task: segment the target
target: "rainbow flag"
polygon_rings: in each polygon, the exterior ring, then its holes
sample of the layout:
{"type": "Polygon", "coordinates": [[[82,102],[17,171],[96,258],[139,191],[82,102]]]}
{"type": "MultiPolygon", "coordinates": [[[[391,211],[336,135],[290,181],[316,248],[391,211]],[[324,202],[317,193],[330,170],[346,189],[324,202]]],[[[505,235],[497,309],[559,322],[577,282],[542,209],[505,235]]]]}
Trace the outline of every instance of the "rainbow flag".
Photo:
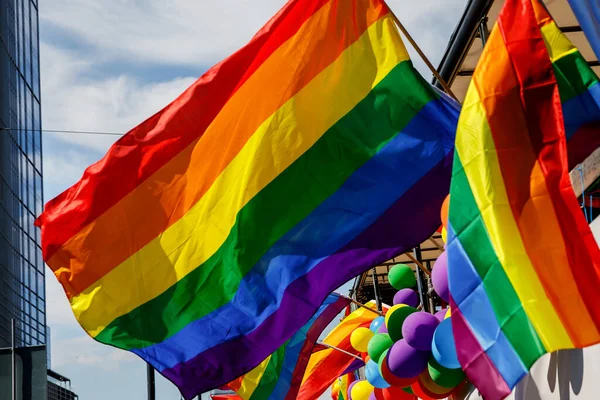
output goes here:
{"type": "MultiPolygon", "coordinates": [[[[358,360],[340,351],[329,348],[312,353],[302,381],[302,385],[298,394],[297,400],[313,400],[317,399],[341,376],[355,371],[358,360]]],[[[351,346],[350,339],[351,333],[358,328],[363,327],[369,327],[371,323],[378,315],[366,308],[361,307],[351,313],[342,320],[326,337],[322,342],[353,355],[360,356],[360,353],[351,346]]],[[[365,305],[372,310],[377,310],[375,302],[371,301],[365,305]]]]}
{"type": "Polygon", "coordinates": [[[287,342],[250,372],[232,382],[228,385],[230,389],[235,391],[245,400],[263,400],[270,399],[277,400],[296,399],[308,362],[316,342],[323,331],[333,319],[351,302],[347,299],[331,293],[314,316],[287,342]]]}
{"type": "Polygon", "coordinates": [[[292,0],[242,49],[206,73],[170,105],[122,137],[99,162],[88,168],[78,183],[48,203],[37,223],[41,228],[44,258],[64,288],[79,324],[97,341],[136,353],[179,387],[186,398],[226,384],[253,369],[294,335],[310,319],[329,293],[356,275],[419,244],[439,227],[439,210],[449,183],[454,133],[458,117],[457,105],[438,95],[413,68],[390,11],[382,0],[292,0]],[[399,223],[412,229],[398,231],[399,223]]]}
{"type": "Polygon", "coordinates": [[[535,0],[507,0],[481,57],[465,100],[457,131],[449,213],[449,279],[453,310],[452,321],[459,360],[467,375],[487,400],[503,399],[527,373],[535,361],[545,353],[560,349],[579,348],[600,342],[600,304],[597,297],[600,286],[600,252],[575,198],[568,174],[565,133],[556,76],[553,72],[554,45],[565,42],[555,36],[555,26],[544,8],[535,0]]]}
{"type": "Polygon", "coordinates": [[[562,32],[551,17],[546,12],[538,22],[551,59],[559,90],[562,106],[566,133],[569,170],[583,161],[600,146],[600,81],[597,76],[579,51],[562,32]]]}
{"type": "Polygon", "coordinates": [[[571,7],[597,57],[600,59],[600,3],[596,0],[568,0],[571,7]]]}
{"type": "Polygon", "coordinates": [[[348,400],[348,389],[351,383],[355,381],[356,377],[354,373],[350,373],[340,376],[332,386],[332,400],[348,400]]]}

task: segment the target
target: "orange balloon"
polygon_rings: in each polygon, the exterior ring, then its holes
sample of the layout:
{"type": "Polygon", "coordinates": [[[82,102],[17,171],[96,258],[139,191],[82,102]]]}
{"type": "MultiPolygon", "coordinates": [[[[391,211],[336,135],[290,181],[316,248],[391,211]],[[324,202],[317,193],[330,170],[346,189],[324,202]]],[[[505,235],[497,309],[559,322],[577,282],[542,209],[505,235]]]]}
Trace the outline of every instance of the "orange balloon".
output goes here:
{"type": "Polygon", "coordinates": [[[423,390],[422,386],[419,381],[418,381],[411,385],[411,388],[413,392],[419,399],[424,400],[437,400],[437,398],[432,397],[427,393],[423,390]]]}
{"type": "Polygon", "coordinates": [[[395,387],[390,387],[382,390],[384,400],[415,400],[415,395],[404,392],[401,388],[395,387]]]}
{"type": "Polygon", "coordinates": [[[444,227],[447,225],[449,209],[450,195],[448,195],[445,199],[442,205],[441,212],[441,220],[444,227]]]}

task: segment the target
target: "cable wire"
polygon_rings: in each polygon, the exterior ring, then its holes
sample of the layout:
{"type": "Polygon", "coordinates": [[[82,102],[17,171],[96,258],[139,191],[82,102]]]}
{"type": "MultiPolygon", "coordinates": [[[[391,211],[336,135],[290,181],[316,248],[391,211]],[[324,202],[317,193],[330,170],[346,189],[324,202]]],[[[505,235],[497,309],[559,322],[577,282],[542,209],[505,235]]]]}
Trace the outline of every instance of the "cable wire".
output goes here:
{"type": "Polygon", "coordinates": [[[15,128],[7,128],[1,127],[0,131],[40,131],[44,133],[61,133],[72,134],[95,135],[118,136],[123,136],[123,133],[111,132],[88,131],[66,130],[33,129],[15,128]]]}

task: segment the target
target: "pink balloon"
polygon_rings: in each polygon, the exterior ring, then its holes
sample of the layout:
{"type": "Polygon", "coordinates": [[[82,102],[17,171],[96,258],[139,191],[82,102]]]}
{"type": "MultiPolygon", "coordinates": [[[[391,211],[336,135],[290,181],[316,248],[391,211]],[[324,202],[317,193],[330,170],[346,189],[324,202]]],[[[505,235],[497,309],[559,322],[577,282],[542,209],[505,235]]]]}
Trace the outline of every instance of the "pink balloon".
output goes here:
{"type": "Polygon", "coordinates": [[[432,271],[431,276],[433,287],[435,291],[439,296],[443,300],[448,303],[450,298],[448,279],[448,260],[446,251],[444,251],[438,258],[435,263],[432,271]]]}

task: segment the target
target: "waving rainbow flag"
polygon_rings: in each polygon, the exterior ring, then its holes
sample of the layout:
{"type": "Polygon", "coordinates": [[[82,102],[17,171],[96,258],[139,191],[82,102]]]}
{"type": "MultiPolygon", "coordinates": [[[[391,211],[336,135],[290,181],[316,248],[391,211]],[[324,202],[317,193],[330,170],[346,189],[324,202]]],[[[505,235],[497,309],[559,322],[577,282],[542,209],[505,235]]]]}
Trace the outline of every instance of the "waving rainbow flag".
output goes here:
{"type": "Polygon", "coordinates": [[[41,226],[44,258],[66,291],[78,322],[95,340],[136,353],[179,387],[186,398],[221,386],[252,370],[293,336],[311,318],[330,292],[365,270],[421,243],[439,226],[439,208],[448,189],[454,133],[458,115],[456,105],[437,94],[413,68],[389,10],[382,0],[292,0],[242,49],[206,73],[170,105],[122,137],[99,162],[88,168],[79,183],[49,202],[37,223],[41,226]]]}
{"type": "Polygon", "coordinates": [[[351,302],[347,299],[331,293],[307,324],[300,329],[294,336],[253,370],[228,385],[230,389],[236,391],[243,400],[292,400],[296,399],[307,366],[316,342],[323,331],[332,320],[351,302]]]}
{"type": "Polygon", "coordinates": [[[559,95],[560,76],[553,74],[553,62],[564,66],[575,52],[537,0],[507,0],[480,59],[465,101],[458,125],[449,211],[449,280],[453,306],[452,320],[459,362],[485,399],[492,400],[506,397],[542,354],[560,349],[579,348],[600,342],[600,252],[575,198],[568,175],[566,138],[559,95]]]}

